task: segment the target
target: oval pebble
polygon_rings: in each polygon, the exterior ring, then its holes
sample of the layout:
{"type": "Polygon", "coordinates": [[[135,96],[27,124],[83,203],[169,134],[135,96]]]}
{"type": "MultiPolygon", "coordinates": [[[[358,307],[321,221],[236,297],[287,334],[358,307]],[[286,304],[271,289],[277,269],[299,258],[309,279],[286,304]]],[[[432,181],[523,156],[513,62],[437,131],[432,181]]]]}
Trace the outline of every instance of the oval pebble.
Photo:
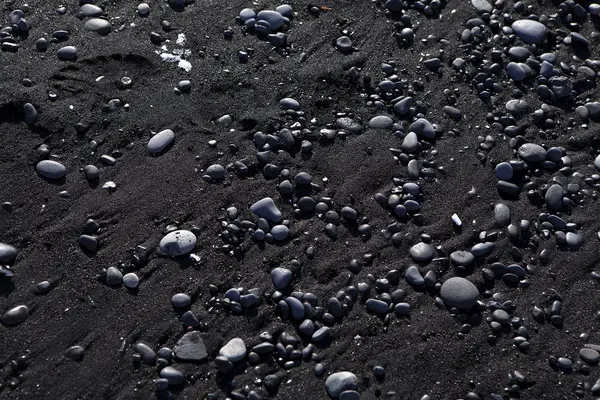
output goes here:
{"type": "Polygon", "coordinates": [[[108,20],[100,18],[92,18],[87,20],[84,25],[84,29],[103,35],[110,33],[112,26],[108,20]]]}
{"type": "Polygon", "coordinates": [[[19,305],[8,310],[2,315],[1,322],[5,325],[12,326],[17,325],[23,322],[28,318],[29,314],[29,308],[25,305],[19,305]]]}
{"type": "Polygon", "coordinates": [[[344,371],[331,374],[327,379],[325,383],[326,387],[327,393],[334,398],[338,398],[342,392],[349,390],[353,390],[357,389],[358,381],[356,375],[350,372],[344,371]]]}
{"type": "Polygon", "coordinates": [[[17,249],[14,247],[5,243],[0,242],[0,263],[7,264],[13,262],[16,257],[17,253],[17,249]]]}
{"type": "Polygon", "coordinates": [[[455,307],[461,309],[469,309],[476,304],[479,297],[479,292],[476,286],[467,279],[459,277],[451,277],[442,284],[440,291],[440,296],[446,305],[450,307],[455,307]]]}
{"type": "Polygon", "coordinates": [[[39,175],[47,179],[59,179],[63,178],[66,174],[66,167],[58,162],[51,160],[41,160],[36,166],[36,170],[39,175]]]}
{"type": "Polygon", "coordinates": [[[176,230],[163,237],[159,244],[160,250],[170,256],[175,257],[190,253],[196,246],[197,238],[191,231],[185,230],[176,230]]]}
{"type": "Polygon", "coordinates": [[[64,46],[57,51],[57,56],[59,60],[66,61],[72,61],[77,59],[77,51],[76,47],[72,46],[64,46]]]}
{"type": "Polygon", "coordinates": [[[161,131],[153,136],[149,141],[147,145],[148,151],[151,153],[158,153],[162,152],[165,148],[173,142],[175,136],[173,131],[170,129],[166,129],[161,131]]]}
{"type": "Polygon", "coordinates": [[[246,346],[242,338],[235,338],[230,340],[227,344],[220,349],[219,355],[227,358],[230,362],[234,363],[240,361],[245,357],[246,353],[246,346]]]}

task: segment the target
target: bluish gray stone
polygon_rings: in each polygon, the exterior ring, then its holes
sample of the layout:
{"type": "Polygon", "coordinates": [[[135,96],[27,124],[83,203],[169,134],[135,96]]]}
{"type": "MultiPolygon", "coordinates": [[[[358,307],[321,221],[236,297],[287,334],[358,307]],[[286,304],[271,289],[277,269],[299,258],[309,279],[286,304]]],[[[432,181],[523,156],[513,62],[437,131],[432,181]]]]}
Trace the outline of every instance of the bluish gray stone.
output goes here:
{"type": "Polygon", "coordinates": [[[351,118],[347,117],[341,117],[336,120],[336,123],[339,128],[353,134],[358,134],[362,133],[363,129],[362,125],[351,118]]]}
{"type": "Polygon", "coordinates": [[[478,243],[473,246],[470,251],[476,257],[481,257],[490,253],[495,249],[495,244],[492,242],[486,242],[482,243],[478,243]]]}
{"type": "Polygon", "coordinates": [[[158,153],[162,152],[165,148],[173,142],[175,136],[173,131],[170,129],[166,129],[161,131],[153,136],[149,141],[147,145],[148,151],[151,153],[158,153]]]}
{"type": "Polygon", "coordinates": [[[507,65],[506,69],[509,76],[514,80],[518,82],[523,81],[526,77],[527,76],[526,72],[521,66],[519,63],[511,62],[507,65]]]}
{"type": "Polygon", "coordinates": [[[291,5],[287,4],[283,4],[281,5],[276,7],[274,11],[278,12],[285,17],[290,18],[294,17],[293,16],[293,8],[291,5]]]}
{"type": "Polygon", "coordinates": [[[138,341],[133,347],[133,349],[136,353],[140,354],[142,362],[148,365],[152,365],[156,362],[157,356],[154,350],[147,345],[138,341]]]}
{"type": "Polygon", "coordinates": [[[303,305],[301,301],[294,297],[290,296],[288,297],[287,297],[285,301],[289,307],[292,319],[299,321],[304,319],[305,313],[304,305],[303,305]]]}
{"type": "Polygon", "coordinates": [[[461,309],[469,309],[476,304],[479,297],[479,292],[475,285],[465,278],[457,277],[452,277],[444,282],[441,287],[440,296],[446,305],[450,307],[455,307],[461,309]]]}
{"type": "Polygon", "coordinates": [[[75,47],[73,46],[64,46],[57,51],[57,56],[59,60],[66,61],[72,61],[77,59],[77,51],[75,47]]]}
{"type": "Polygon", "coordinates": [[[368,310],[378,314],[385,314],[388,312],[388,308],[389,308],[387,303],[381,300],[375,299],[368,299],[365,304],[368,310]]]}
{"type": "Polygon", "coordinates": [[[562,208],[563,190],[562,186],[556,183],[548,188],[545,194],[544,199],[547,207],[551,210],[559,210],[562,208]]]}
{"type": "Polygon", "coordinates": [[[291,270],[281,267],[277,267],[271,271],[271,278],[276,289],[279,290],[283,290],[289,285],[293,278],[293,274],[291,270]]]}
{"type": "Polygon", "coordinates": [[[352,51],[353,49],[353,44],[351,39],[347,36],[340,36],[336,41],[336,47],[340,52],[344,53],[348,53],[352,51]]]}
{"type": "Polygon", "coordinates": [[[191,300],[190,296],[184,293],[178,293],[174,295],[173,295],[171,299],[171,303],[174,308],[185,308],[190,306],[191,304],[191,300]]]}
{"type": "Polygon", "coordinates": [[[271,31],[274,31],[280,28],[285,22],[284,18],[279,12],[271,10],[263,10],[258,13],[256,17],[257,21],[264,21],[268,22],[271,31]]]}
{"type": "Polygon", "coordinates": [[[197,240],[196,236],[191,231],[185,230],[176,230],[165,235],[160,242],[159,245],[160,250],[170,256],[175,257],[189,253],[195,248],[197,240]]]}
{"type": "Polygon", "coordinates": [[[546,27],[540,22],[527,19],[519,20],[512,23],[511,27],[516,35],[524,42],[528,44],[539,44],[543,42],[545,38],[546,32],[546,27]]]}
{"type": "Polygon", "coordinates": [[[416,262],[427,262],[434,258],[435,253],[435,249],[432,245],[422,242],[420,242],[410,248],[409,252],[412,259],[416,262]]]}
{"type": "Polygon", "coordinates": [[[410,313],[411,309],[409,304],[404,302],[400,302],[395,305],[394,310],[396,316],[401,317],[405,317],[410,315],[410,313]]]}
{"type": "Polygon", "coordinates": [[[501,180],[508,181],[512,178],[513,174],[514,173],[513,168],[510,163],[506,162],[500,162],[502,163],[497,164],[495,168],[495,174],[497,178],[501,180]]]}
{"type": "Polygon", "coordinates": [[[25,305],[20,305],[7,310],[2,316],[1,321],[4,325],[11,326],[17,325],[23,322],[28,318],[29,314],[29,308],[25,305]]]}
{"type": "Polygon", "coordinates": [[[287,239],[289,235],[290,230],[289,229],[286,225],[275,225],[271,230],[270,232],[273,237],[276,241],[282,241],[287,239]]]}
{"type": "Polygon", "coordinates": [[[404,138],[401,147],[404,152],[409,153],[415,153],[418,148],[418,141],[417,134],[414,132],[409,132],[404,138]]]}
{"type": "Polygon", "coordinates": [[[254,203],[250,208],[250,209],[254,214],[271,222],[275,223],[280,221],[282,217],[281,213],[276,206],[272,198],[266,197],[254,203]]]}
{"type": "Polygon", "coordinates": [[[425,283],[424,279],[421,274],[419,270],[416,266],[410,266],[405,272],[405,278],[409,284],[416,286],[423,286],[425,283]]]}
{"type": "Polygon", "coordinates": [[[407,115],[410,111],[410,110],[414,103],[414,101],[413,97],[408,96],[400,100],[394,104],[394,112],[399,115],[404,116],[402,115],[407,115]]]}
{"type": "Polygon", "coordinates": [[[0,242],[0,263],[5,264],[11,263],[16,257],[17,253],[17,249],[14,247],[5,243],[0,242]]]}
{"type": "Polygon", "coordinates": [[[128,288],[130,289],[134,289],[138,287],[139,285],[139,280],[138,276],[134,273],[128,273],[123,276],[123,285],[128,288]]]}
{"type": "Polygon", "coordinates": [[[326,326],[324,326],[319,329],[313,333],[311,340],[314,342],[319,342],[323,340],[330,335],[330,328],[326,326]]]}
{"type": "Polygon", "coordinates": [[[242,22],[246,22],[247,20],[252,19],[256,17],[256,14],[254,10],[250,8],[245,8],[241,10],[239,14],[240,19],[242,22]]]}
{"type": "Polygon", "coordinates": [[[47,179],[59,179],[63,178],[66,174],[66,167],[58,162],[51,160],[41,160],[36,166],[36,170],[39,175],[47,179]]]}
{"type": "Polygon", "coordinates": [[[169,366],[167,366],[160,371],[160,377],[164,379],[168,379],[169,385],[179,385],[183,383],[185,379],[184,374],[178,370],[173,367],[169,366]]]}
{"type": "Polygon", "coordinates": [[[358,382],[357,378],[354,374],[350,372],[345,371],[331,374],[327,379],[325,384],[326,386],[327,393],[334,398],[339,397],[342,392],[349,390],[353,390],[357,389],[358,382]]]}
{"type": "Polygon", "coordinates": [[[297,111],[300,110],[300,105],[298,101],[292,98],[284,98],[279,101],[279,105],[282,109],[287,110],[293,110],[297,111]]]}
{"type": "Polygon", "coordinates": [[[427,120],[423,118],[419,118],[409,126],[409,132],[414,132],[426,139],[431,140],[435,139],[436,135],[435,130],[432,124],[427,120]]]}

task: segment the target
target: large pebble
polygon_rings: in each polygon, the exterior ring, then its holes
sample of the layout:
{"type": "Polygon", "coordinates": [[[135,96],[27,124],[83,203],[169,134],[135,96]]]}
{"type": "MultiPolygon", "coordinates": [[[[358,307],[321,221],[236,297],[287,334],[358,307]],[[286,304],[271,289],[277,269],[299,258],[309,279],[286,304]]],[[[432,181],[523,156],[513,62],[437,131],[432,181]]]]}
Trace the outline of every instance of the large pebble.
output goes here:
{"type": "Polygon", "coordinates": [[[168,380],[169,384],[172,385],[179,385],[183,383],[185,379],[185,377],[183,373],[173,367],[169,366],[167,366],[160,371],[160,377],[168,380]]]}
{"type": "Polygon", "coordinates": [[[47,179],[60,179],[64,177],[66,173],[66,167],[58,162],[51,160],[41,160],[36,166],[36,170],[39,175],[47,179]]]}
{"type": "Polygon", "coordinates": [[[104,35],[110,33],[112,26],[108,20],[100,18],[93,18],[86,21],[84,25],[84,29],[104,35]]]}
{"type": "Polygon", "coordinates": [[[284,268],[279,267],[271,270],[271,278],[276,289],[279,290],[283,290],[289,285],[293,278],[293,275],[291,270],[284,268]]]}
{"type": "Polygon", "coordinates": [[[250,209],[254,214],[271,222],[275,223],[280,221],[282,217],[282,214],[276,206],[272,198],[266,197],[254,203],[250,208],[250,209]]]}
{"type": "Polygon", "coordinates": [[[245,357],[246,353],[246,346],[242,338],[235,338],[230,340],[227,344],[220,349],[219,355],[225,357],[230,361],[234,363],[240,361],[245,357]]]}
{"type": "Polygon", "coordinates": [[[342,392],[349,390],[353,390],[357,389],[358,381],[356,375],[350,372],[344,371],[331,374],[327,379],[325,384],[327,392],[331,397],[335,398],[339,397],[342,392]]]}
{"type": "Polygon", "coordinates": [[[14,247],[5,243],[0,242],[0,263],[11,263],[15,258],[17,254],[17,249],[14,247]]]}
{"type": "Polygon", "coordinates": [[[442,285],[440,292],[440,296],[446,305],[450,307],[455,307],[461,309],[468,309],[475,305],[479,297],[479,292],[476,286],[467,279],[459,277],[454,277],[445,281],[442,285]]]}
{"type": "Polygon", "coordinates": [[[279,29],[285,22],[284,18],[279,12],[271,10],[263,10],[258,13],[256,17],[257,21],[267,21],[271,30],[273,31],[279,29]]]}
{"type": "Polygon", "coordinates": [[[59,60],[66,61],[72,61],[77,59],[77,49],[73,46],[64,46],[57,51],[57,56],[59,60]]]}
{"type": "Polygon", "coordinates": [[[177,343],[173,350],[175,357],[181,360],[190,361],[200,361],[207,358],[208,356],[205,345],[199,331],[193,331],[185,334],[177,343]]]}
{"type": "Polygon", "coordinates": [[[519,147],[518,153],[520,157],[524,160],[528,162],[537,163],[544,161],[546,158],[547,152],[542,146],[532,143],[525,143],[519,147]]]}
{"type": "Polygon", "coordinates": [[[169,255],[175,257],[189,253],[195,248],[197,240],[196,236],[191,232],[187,230],[178,230],[170,233],[163,237],[159,244],[160,250],[169,255]]]}
{"type": "Polygon", "coordinates": [[[546,34],[546,27],[541,23],[537,21],[526,19],[518,20],[512,23],[511,27],[516,35],[524,42],[528,44],[539,44],[543,42],[546,34]]]}
{"type": "Polygon", "coordinates": [[[435,253],[435,249],[432,245],[422,242],[421,242],[411,247],[409,251],[410,255],[415,262],[428,262],[434,257],[435,253]]]}
{"type": "Polygon", "coordinates": [[[3,315],[1,321],[5,325],[17,325],[21,323],[27,319],[29,315],[29,308],[25,305],[20,305],[6,311],[3,315]]]}
{"type": "Polygon", "coordinates": [[[167,146],[173,142],[175,136],[173,131],[169,129],[164,129],[166,130],[161,131],[153,136],[149,141],[147,145],[148,151],[152,153],[159,153],[163,151],[167,146]]]}

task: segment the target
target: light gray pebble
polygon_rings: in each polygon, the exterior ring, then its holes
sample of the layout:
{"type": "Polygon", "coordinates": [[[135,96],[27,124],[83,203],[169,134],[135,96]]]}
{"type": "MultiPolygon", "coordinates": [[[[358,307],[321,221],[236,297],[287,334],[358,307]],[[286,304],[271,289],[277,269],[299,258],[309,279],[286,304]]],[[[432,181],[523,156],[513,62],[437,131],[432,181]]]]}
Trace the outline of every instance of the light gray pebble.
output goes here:
{"type": "Polygon", "coordinates": [[[58,162],[51,160],[41,160],[36,166],[36,170],[39,175],[47,179],[59,179],[63,178],[66,174],[66,167],[58,162]]]}
{"type": "Polygon", "coordinates": [[[242,360],[246,355],[246,346],[242,338],[235,338],[230,340],[227,344],[220,349],[219,355],[227,358],[230,362],[235,363],[242,360]]]}
{"type": "Polygon", "coordinates": [[[112,25],[108,20],[100,18],[93,18],[86,21],[84,25],[84,29],[103,35],[107,35],[112,29],[112,25]]]}
{"type": "Polygon", "coordinates": [[[161,240],[159,244],[160,250],[170,256],[175,257],[190,253],[196,246],[197,238],[191,231],[185,230],[176,230],[165,235],[161,240]]]}
{"type": "Polygon", "coordinates": [[[138,276],[134,273],[128,273],[123,276],[123,282],[124,286],[130,289],[134,289],[138,287],[139,285],[139,280],[138,276]]]}
{"type": "Polygon", "coordinates": [[[479,297],[479,292],[476,286],[467,279],[460,277],[451,277],[442,284],[440,291],[440,296],[446,305],[450,307],[455,307],[461,309],[469,309],[476,304],[479,297]]]}
{"type": "Polygon", "coordinates": [[[259,217],[267,220],[270,222],[276,223],[280,221],[282,217],[282,214],[276,206],[272,198],[266,197],[254,203],[250,208],[253,213],[259,217]]]}
{"type": "Polygon", "coordinates": [[[121,271],[114,267],[109,267],[106,272],[105,283],[110,286],[117,286],[121,284],[123,280],[123,275],[121,271]]]}
{"type": "Polygon", "coordinates": [[[168,146],[173,142],[175,136],[173,131],[170,129],[165,129],[154,135],[149,141],[147,145],[148,151],[151,153],[160,153],[168,146]]]}
{"type": "Polygon", "coordinates": [[[331,374],[327,379],[325,383],[327,392],[330,396],[334,398],[338,398],[342,392],[349,390],[353,390],[357,389],[358,381],[356,375],[350,372],[344,371],[331,374]]]}
{"type": "Polygon", "coordinates": [[[416,286],[423,286],[425,283],[424,279],[421,274],[419,270],[416,266],[409,266],[405,272],[405,278],[409,284],[416,286]]]}
{"type": "Polygon", "coordinates": [[[8,264],[12,262],[13,262],[16,257],[17,253],[17,249],[13,246],[5,243],[0,242],[0,263],[4,264],[8,264]]]}
{"type": "Polygon", "coordinates": [[[184,293],[178,293],[174,295],[173,295],[171,299],[171,303],[173,308],[186,308],[190,306],[191,304],[191,300],[190,296],[184,293]]]}
{"type": "Polygon", "coordinates": [[[422,242],[420,242],[410,248],[409,252],[412,259],[416,262],[428,262],[432,260],[435,254],[435,249],[432,245],[422,242]]]}

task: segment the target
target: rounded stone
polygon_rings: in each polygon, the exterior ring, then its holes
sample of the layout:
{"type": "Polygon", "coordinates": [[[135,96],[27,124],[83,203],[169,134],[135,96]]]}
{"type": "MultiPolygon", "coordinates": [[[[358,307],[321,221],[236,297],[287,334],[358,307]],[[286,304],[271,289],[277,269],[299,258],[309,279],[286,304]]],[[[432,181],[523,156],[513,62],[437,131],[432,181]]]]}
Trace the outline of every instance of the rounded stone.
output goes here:
{"type": "Polygon", "coordinates": [[[139,279],[137,275],[134,273],[127,273],[127,274],[123,276],[123,282],[124,286],[130,289],[134,289],[138,287],[139,283],[139,279]]]}
{"type": "Polygon", "coordinates": [[[392,118],[388,116],[384,115],[379,115],[381,116],[376,116],[371,119],[368,124],[369,127],[375,129],[391,129],[393,126],[394,122],[392,118]]]}
{"type": "Polygon", "coordinates": [[[524,42],[528,44],[539,44],[543,42],[546,34],[546,27],[541,23],[537,21],[526,19],[518,20],[512,23],[511,27],[516,35],[524,42]]]}
{"type": "Polygon", "coordinates": [[[87,165],[83,168],[83,172],[86,179],[92,181],[98,179],[100,174],[100,170],[95,166],[90,164],[91,165],[87,165]]]}
{"type": "Polygon", "coordinates": [[[289,229],[286,225],[277,225],[272,228],[270,232],[273,237],[276,241],[282,241],[287,239],[289,235],[290,230],[289,229]]]}
{"type": "Polygon", "coordinates": [[[121,271],[114,267],[109,267],[107,270],[105,279],[105,283],[110,286],[117,286],[121,284],[123,280],[123,275],[121,271]]]}
{"type": "Polygon", "coordinates": [[[41,160],[36,166],[36,170],[39,175],[47,179],[59,179],[63,178],[66,174],[66,167],[58,162],[51,160],[41,160]]]}
{"type": "Polygon", "coordinates": [[[184,293],[178,293],[174,295],[173,295],[171,299],[171,303],[174,308],[186,308],[190,306],[191,304],[191,300],[190,296],[184,293]]]}
{"type": "Polygon", "coordinates": [[[293,110],[297,111],[300,110],[300,106],[299,102],[292,98],[284,98],[279,101],[279,105],[282,109],[287,110],[293,110]]]}
{"type": "Polygon", "coordinates": [[[59,60],[66,61],[72,61],[77,59],[77,52],[76,47],[72,46],[64,46],[57,51],[57,56],[59,60]]]}
{"type": "Polygon", "coordinates": [[[455,307],[461,309],[469,309],[476,304],[479,297],[479,292],[476,286],[467,279],[459,277],[453,277],[443,282],[440,292],[440,296],[446,305],[450,307],[455,307]]]}
{"type": "Polygon", "coordinates": [[[80,7],[80,9],[81,15],[85,17],[97,17],[103,15],[103,9],[93,4],[85,4],[80,7]]]}
{"type": "Polygon", "coordinates": [[[502,162],[498,164],[497,163],[495,170],[495,174],[497,178],[501,180],[508,181],[512,178],[513,174],[513,168],[510,163],[506,162],[502,162]]]}
{"type": "Polygon", "coordinates": [[[326,387],[327,393],[334,398],[338,398],[342,392],[349,390],[356,390],[358,383],[357,377],[351,372],[344,371],[331,374],[327,379],[325,383],[326,387]]]}
{"type": "Polygon", "coordinates": [[[547,152],[542,146],[532,143],[526,143],[521,145],[518,151],[520,157],[524,160],[528,162],[538,163],[544,161],[546,158],[547,152]]]}
{"type": "Polygon", "coordinates": [[[25,305],[20,305],[7,310],[3,315],[1,321],[4,325],[8,325],[10,326],[17,325],[23,322],[28,318],[29,314],[29,308],[25,305]]]}
{"type": "Polygon", "coordinates": [[[151,153],[158,153],[162,152],[165,148],[173,142],[175,136],[173,131],[169,129],[164,129],[166,130],[161,131],[152,137],[149,141],[147,145],[148,151],[151,153]]]}
{"type": "Polygon", "coordinates": [[[279,12],[271,10],[263,10],[258,13],[256,17],[257,21],[267,21],[271,31],[279,29],[285,22],[284,18],[279,12]]]}
{"type": "Polygon", "coordinates": [[[173,367],[169,366],[167,366],[160,371],[160,377],[168,380],[170,385],[179,385],[183,383],[185,379],[183,373],[173,367]]]}
{"type": "Polygon", "coordinates": [[[600,360],[600,353],[597,351],[593,349],[589,348],[582,348],[579,352],[580,358],[584,361],[589,364],[597,364],[600,360]]]}
{"type": "Polygon", "coordinates": [[[254,214],[271,222],[275,223],[280,221],[282,217],[282,214],[276,206],[272,198],[266,197],[254,203],[250,208],[250,209],[254,214]]]}
{"type": "Polygon", "coordinates": [[[112,26],[108,20],[100,18],[93,18],[86,21],[84,25],[84,29],[103,35],[110,33],[112,26]]]}
{"type": "Polygon", "coordinates": [[[242,338],[235,338],[230,340],[227,344],[220,349],[219,354],[221,356],[227,358],[230,362],[234,363],[240,361],[245,357],[246,353],[246,346],[242,338]]]}
{"type": "Polygon", "coordinates": [[[72,346],[65,350],[64,355],[68,358],[75,361],[79,361],[79,360],[83,359],[84,353],[84,349],[82,346],[76,345],[72,346]]]}
{"type": "Polygon", "coordinates": [[[412,259],[416,262],[427,262],[434,258],[435,252],[435,248],[431,245],[426,243],[420,242],[410,248],[409,252],[412,259]]]}
{"type": "Polygon", "coordinates": [[[14,247],[5,243],[0,242],[0,263],[11,263],[16,257],[17,253],[17,249],[14,247]]]}
{"type": "Polygon", "coordinates": [[[163,237],[159,245],[160,250],[170,256],[175,257],[189,253],[195,248],[197,240],[196,236],[191,232],[187,230],[178,230],[170,233],[163,237]]]}

